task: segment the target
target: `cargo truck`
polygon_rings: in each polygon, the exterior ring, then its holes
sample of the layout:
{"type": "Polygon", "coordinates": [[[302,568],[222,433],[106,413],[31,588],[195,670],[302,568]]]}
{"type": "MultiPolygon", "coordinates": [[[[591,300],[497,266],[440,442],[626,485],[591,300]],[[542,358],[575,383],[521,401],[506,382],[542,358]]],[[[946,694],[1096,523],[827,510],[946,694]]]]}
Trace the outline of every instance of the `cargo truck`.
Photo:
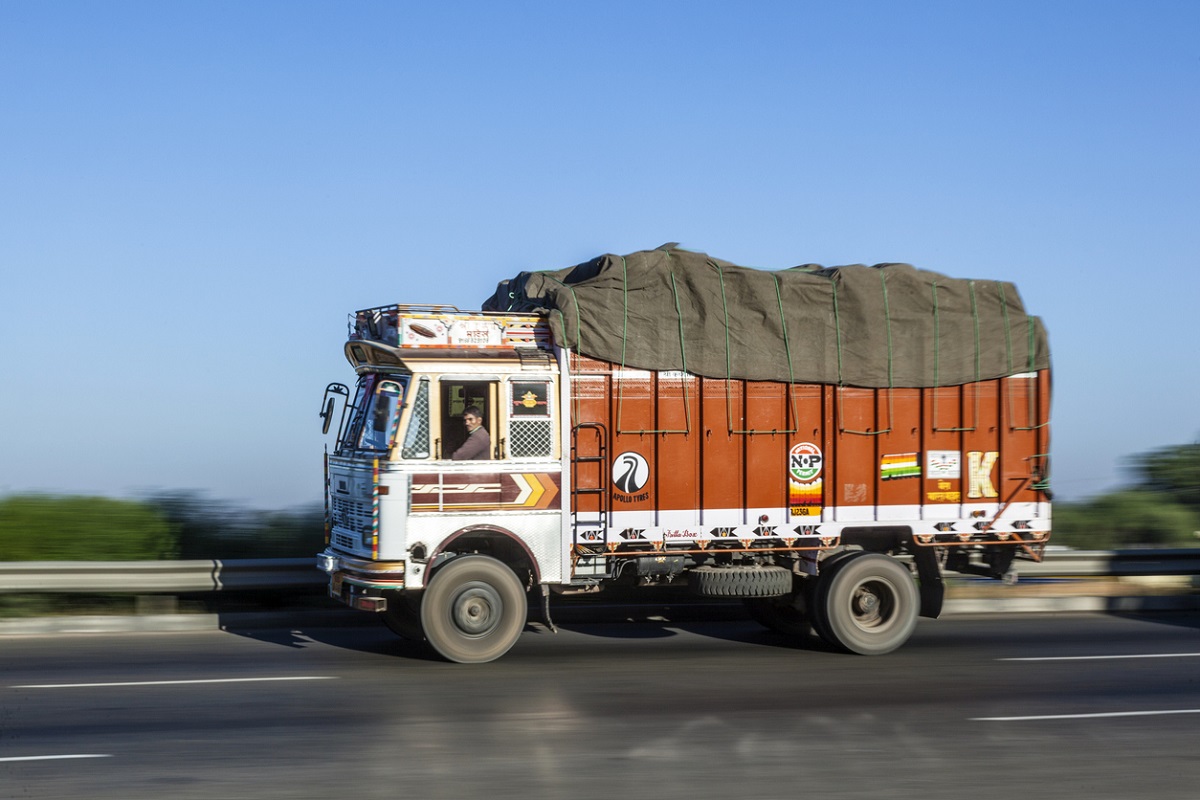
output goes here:
{"type": "Polygon", "coordinates": [[[624,256],[607,255],[565,270],[522,274],[500,286],[479,312],[440,305],[387,305],[351,313],[345,355],[357,374],[356,387],[330,383],[321,406],[326,433],[336,426],[336,443],[324,460],[328,548],[318,556],[333,598],[377,615],[399,636],[425,640],[445,659],[463,663],[495,660],[514,646],[534,607],[552,629],[551,596],[619,588],[654,603],[657,587],[685,585],[700,596],[743,600],[752,619],[785,636],[817,635],[838,649],[867,655],[889,653],[909,639],[918,618],[940,615],[947,572],[1011,579],[1015,560],[1040,560],[1050,534],[1049,456],[1050,366],[1045,330],[1006,282],[956,279],[898,264],[758,271],[669,245],[624,256]],[[488,441],[470,460],[455,457],[468,436],[488,441]]]}

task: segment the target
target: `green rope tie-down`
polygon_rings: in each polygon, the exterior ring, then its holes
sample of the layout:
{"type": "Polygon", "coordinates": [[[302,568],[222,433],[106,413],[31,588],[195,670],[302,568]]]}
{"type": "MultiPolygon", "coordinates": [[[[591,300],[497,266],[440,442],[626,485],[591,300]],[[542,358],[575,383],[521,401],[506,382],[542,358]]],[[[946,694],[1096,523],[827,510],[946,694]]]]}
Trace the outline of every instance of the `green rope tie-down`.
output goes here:
{"type": "Polygon", "coordinates": [[[1040,467],[1034,466],[1035,475],[1041,476],[1035,481],[1029,486],[1032,490],[1048,493],[1051,487],[1048,472],[1048,464],[1049,454],[1044,453],[1033,455],[1029,457],[1030,462],[1040,459],[1044,462],[1040,467]]]}
{"type": "MultiPolygon", "coordinates": [[[[681,307],[674,273],[670,272],[673,295],[677,314],[683,374],[681,378],[685,413],[685,429],[624,430],[622,425],[623,413],[623,388],[628,336],[628,273],[626,260],[622,256],[623,274],[622,288],[624,324],[622,340],[622,360],[620,373],[616,378],[617,388],[617,415],[616,434],[689,434],[691,428],[690,399],[688,389],[688,378],[685,341],[681,307]]],[[[653,374],[657,389],[660,372],[656,370],[653,374]]],[[[672,257],[668,251],[668,258],[672,257]]]]}
{"type": "Polygon", "coordinates": [[[887,341],[888,377],[888,427],[875,431],[861,431],[840,427],[845,418],[844,407],[846,385],[843,377],[842,340],[840,328],[840,316],[837,298],[837,282],[832,282],[835,323],[837,334],[838,362],[838,423],[840,433],[873,436],[891,433],[894,416],[894,360],[889,302],[887,289],[886,272],[879,270],[884,306],[887,341]]]}
{"type": "Polygon", "coordinates": [[[777,274],[771,273],[775,286],[789,374],[787,389],[791,425],[783,430],[750,429],[740,430],[734,427],[732,416],[732,401],[730,385],[732,381],[730,336],[729,320],[723,273],[721,267],[710,260],[708,263],[717,271],[721,290],[725,331],[726,359],[726,378],[725,385],[726,395],[727,425],[729,434],[755,435],[760,434],[792,434],[798,431],[798,414],[795,404],[795,395],[793,389],[795,384],[789,337],[782,300],[781,285],[777,274]]]}
{"type": "MultiPolygon", "coordinates": [[[[550,274],[550,271],[544,271],[538,274],[543,274],[550,280],[561,286],[569,292],[573,301],[576,319],[576,340],[574,346],[575,351],[579,352],[582,345],[582,328],[579,301],[573,288],[550,274]]],[[[572,385],[571,392],[573,408],[572,415],[574,419],[578,419],[580,411],[578,394],[572,385]]],[[[550,310],[550,314],[558,314],[565,333],[566,327],[565,317],[559,307],[550,310]]],[[[567,368],[567,380],[572,382],[574,375],[571,370],[571,363],[568,355],[567,368]]],[[[571,343],[567,343],[569,349],[571,343]]]]}
{"type": "MultiPolygon", "coordinates": [[[[1012,335],[1012,324],[1009,312],[1009,305],[1004,284],[996,281],[997,292],[1005,325],[1006,357],[1006,369],[1005,396],[1007,416],[1010,431],[1024,431],[1035,430],[1048,425],[1048,421],[1037,423],[1035,380],[1031,378],[1025,379],[1026,393],[1026,426],[1013,425],[1016,416],[1011,377],[1016,374],[1012,335]]],[[[1027,314],[1027,373],[1036,373],[1034,354],[1034,331],[1033,318],[1027,314]]]]}
{"type": "MultiPolygon", "coordinates": [[[[979,418],[979,393],[977,387],[973,392],[974,405],[972,426],[944,428],[937,426],[940,380],[940,312],[937,293],[937,282],[932,285],[935,323],[935,370],[932,427],[935,432],[969,432],[977,429],[979,418]]],[[[968,282],[971,301],[975,350],[975,384],[981,381],[982,366],[980,321],[975,280],[968,282]]],[[[1015,374],[1014,357],[1011,329],[1011,320],[1006,293],[1003,284],[995,282],[1005,327],[1007,370],[1009,376],[1015,374]]],[[[1028,426],[1010,426],[1010,430],[1033,430],[1047,426],[1049,421],[1035,424],[1036,415],[1033,383],[1026,383],[1028,426]]],[[[1036,328],[1034,318],[1027,315],[1027,372],[1035,372],[1035,356],[1036,328]]],[[[1009,420],[1014,418],[1011,381],[1005,395],[1008,404],[1009,420]]]]}
{"type": "Polygon", "coordinates": [[[997,292],[999,296],[1001,309],[1005,325],[1006,359],[1006,375],[1010,375],[1014,373],[1011,329],[1011,324],[1008,309],[1008,304],[1005,290],[1002,283],[996,281],[997,292]]]}
{"type": "MultiPolygon", "coordinates": [[[[684,342],[682,316],[674,274],[672,273],[672,285],[679,324],[679,334],[682,360],[685,374],[683,380],[686,426],[684,430],[648,430],[624,431],[621,424],[623,411],[623,378],[619,373],[616,379],[618,390],[617,419],[617,433],[655,434],[660,433],[690,433],[690,404],[687,389],[686,352],[684,342]]],[[[623,317],[621,373],[625,372],[628,337],[628,269],[626,259],[622,256],[623,276],[622,288],[623,298],[623,317]]],[[[574,288],[548,273],[547,277],[568,291],[572,298],[576,319],[576,339],[573,346],[581,353],[583,334],[580,304],[574,288]]],[[[579,397],[573,393],[576,406],[574,416],[579,417],[579,397]]],[[[558,313],[565,327],[565,317],[560,309],[553,309],[552,313],[558,313]]]]}
{"type": "MultiPolygon", "coordinates": [[[[971,432],[977,430],[979,415],[979,394],[977,389],[973,392],[974,404],[972,426],[942,428],[938,426],[938,414],[940,379],[940,312],[936,280],[932,285],[935,332],[934,338],[935,346],[935,374],[932,406],[932,431],[937,432],[971,432]]],[[[978,383],[981,367],[979,321],[974,288],[974,281],[968,281],[971,302],[974,331],[975,357],[975,379],[978,383]]]]}
{"type": "MultiPolygon", "coordinates": [[[[1037,394],[1036,389],[1040,388],[1040,381],[1036,381],[1036,360],[1035,356],[1036,336],[1036,329],[1035,318],[1028,314],[1026,318],[1027,336],[1027,352],[1026,371],[1035,377],[1026,380],[1027,425],[1023,426],[1009,425],[1013,431],[1022,431],[1035,430],[1048,426],[1049,420],[1038,422],[1037,394]]],[[[1015,420],[1015,412],[1012,408],[1013,403],[1011,395],[1011,379],[1006,395],[1010,405],[1010,420],[1015,420]]]]}

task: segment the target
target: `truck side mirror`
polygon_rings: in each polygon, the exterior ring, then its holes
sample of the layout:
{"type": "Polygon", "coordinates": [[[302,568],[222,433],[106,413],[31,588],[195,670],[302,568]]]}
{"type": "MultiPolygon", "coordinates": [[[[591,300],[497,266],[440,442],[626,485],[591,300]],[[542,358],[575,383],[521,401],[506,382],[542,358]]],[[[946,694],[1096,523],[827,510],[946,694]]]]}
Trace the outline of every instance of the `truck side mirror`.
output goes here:
{"type": "Polygon", "coordinates": [[[331,426],[332,417],[334,409],[334,398],[330,397],[328,399],[324,409],[319,415],[323,421],[322,430],[322,434],[327,434],[331,426]]]}
{"type": "Polygon", "coordinates": [[[319,417],[323,420],[322,434],[327,434],[331,428],[332,420],[336,404],[337,397],[342,397],[343,405],[342,422],[339,426],[339,437],[341,433],[341,424],[344,424],[349,395],[349,389],[344,384],[332,383],[326,387],[322,402],[322,409],[319,413],[319,417]]]}

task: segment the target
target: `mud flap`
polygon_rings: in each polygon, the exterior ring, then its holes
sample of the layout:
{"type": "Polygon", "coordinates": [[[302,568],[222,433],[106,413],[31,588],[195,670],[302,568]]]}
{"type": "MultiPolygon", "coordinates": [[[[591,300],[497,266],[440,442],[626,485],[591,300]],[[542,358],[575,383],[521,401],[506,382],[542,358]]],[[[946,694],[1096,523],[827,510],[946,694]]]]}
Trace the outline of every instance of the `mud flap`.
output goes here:
{"type": "Polygon", "coordinates": [[[908,548],[912,554],[917,569],[920,604],[919,616],[935,619],[939,617],[942,610],[945,592],[945,586],[937,560],[936,550],[931,547],[926,547],[910,543],[908,548]]]}

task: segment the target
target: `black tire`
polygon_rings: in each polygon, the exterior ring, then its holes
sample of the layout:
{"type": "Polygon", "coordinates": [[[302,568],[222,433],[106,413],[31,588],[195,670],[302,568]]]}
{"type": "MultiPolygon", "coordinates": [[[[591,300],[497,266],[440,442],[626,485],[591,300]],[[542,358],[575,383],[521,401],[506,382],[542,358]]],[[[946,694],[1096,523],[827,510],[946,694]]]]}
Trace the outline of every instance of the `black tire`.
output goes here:
{"type": "Polygon", "coordinates": [[[756,622],[771,631],[788,637],[801,638],[807,636],[811,629],[805,593],[802,589],[789,594],[774,598],[746,598],[744,602],[750,617],[756,622]]]}
{"type": "Polygon", "coordinates": [[[860,553],[840,561],[819,580],[813,611],[815,629],[827,642],[851,652],[866,655],[881,655],[897,649],[910,637],[915,627],[919,609],[919,592],[908,570],[893,558],[877,553],[860,553]]]}
{"type": "Polygon", "coordinates": [[[838,640],[831,632],[823,615],[817,611],[818,599],[818,594],[844,562],[864,554],[862,550],[841,550],[826,554],[819,562],[819,570],[817,579],[809,583],[808,596],[810,622],[813,630],[823,641],[836,647],[840,646],[838,640]]]}
{"type": "Polygon", "coordinates": [[[515,644],[526,622],[527,606],[526,594],[516,575],[503,563],[487,556],[469,555],[451,561],[436,572],[425,589],[420,611],[421,625],[431,646],[447,660],[459,663],[482,663],[498,659],[515,644]]]}
{"type": "Polygon", "coordinates": [[[406,595],[394,594],[388,597],[388,608],[380,615],[383,622],[393,633],[402,638],[413,641],[423,641],[425,637],[421,622],[419,601],[415,602],[406,595]]]}
{"type": "Polygon", "coordinates": [[[775,566],[739,565],[725,567],[703,566],[692,569],[688,574],[688,584],[694,593],[710,597],[755,598],[775,597],[789,594],[792,586],[792,572],[786,568],[775,566]]]}

